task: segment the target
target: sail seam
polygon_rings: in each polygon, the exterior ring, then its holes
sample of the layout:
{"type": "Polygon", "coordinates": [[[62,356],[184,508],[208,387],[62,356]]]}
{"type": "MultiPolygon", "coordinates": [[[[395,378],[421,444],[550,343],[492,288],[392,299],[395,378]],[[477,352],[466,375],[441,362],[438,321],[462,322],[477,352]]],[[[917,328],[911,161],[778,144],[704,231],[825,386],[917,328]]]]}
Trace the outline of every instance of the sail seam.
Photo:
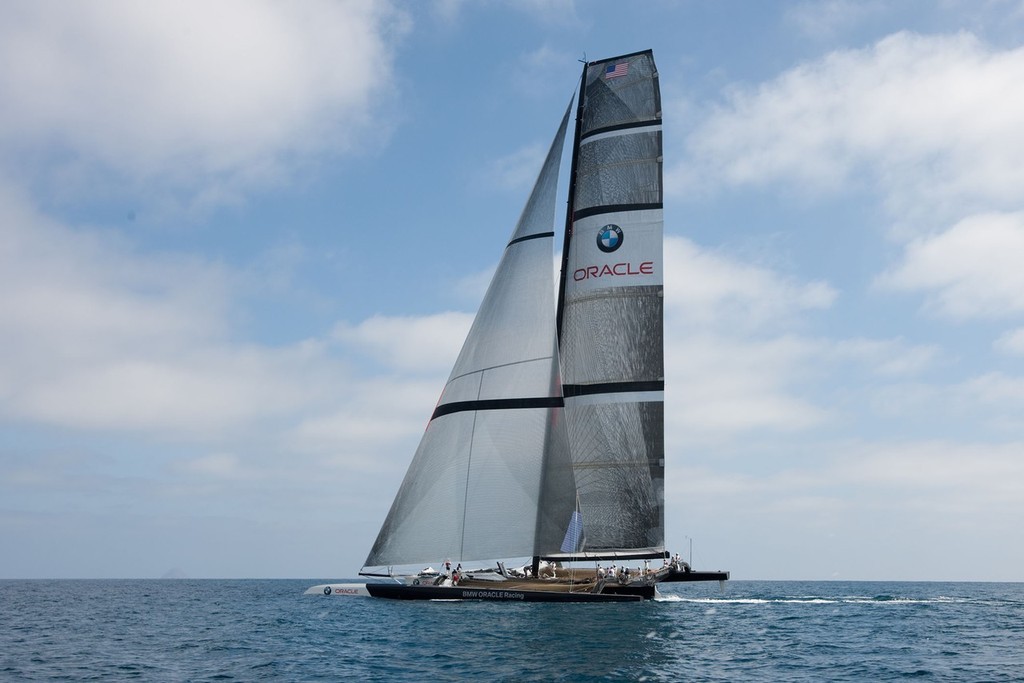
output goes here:
{"type": "Polygon", "coordinates": [[[451,384],[453,381],[476,374],[500,368],[512,367],[518,365],[550,360],[552,357],[550,355],[518,360],[512,362],[493,365],[477,369],[464,373],[450,377],[446,386],[451,384]]]}
{"type": "MultiPolygon", "coordinates": [[[[476,432],[477,414],[474,412],[472,425],[469,436],[469,449],[467,454],[466,469],[466,485],[464,490],[462,512],[462,523],[461,528],[459,554],[458,559],[461,560],[465,554],[466,522],[468,511],[468,505],[473,458],[476,432]]],[[[483,386],[483,376],[481,372],[478,383],[477,392],[478,398],[483,386]]]]}
{"type": "Polygon", "coordinates": [[[438,406],[431,417],[431,420],[449,414],[468,411],[527,409],[563,407],[565,402],[562,397],[531,397],[525,398],[487,399],[454,402],[438,406]]]}

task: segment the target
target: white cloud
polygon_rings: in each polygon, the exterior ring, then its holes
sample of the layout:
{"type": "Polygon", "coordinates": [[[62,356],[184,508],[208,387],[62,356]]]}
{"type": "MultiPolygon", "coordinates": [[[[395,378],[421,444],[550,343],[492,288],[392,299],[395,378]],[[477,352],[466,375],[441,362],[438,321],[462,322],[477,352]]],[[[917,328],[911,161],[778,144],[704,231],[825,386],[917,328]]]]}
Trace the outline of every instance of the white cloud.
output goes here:
{"type": "Polygon", "coordinates": [[[41,376],[21,376],[20,386],[10,395],[6,413],[34,421],[88,429],[169,432],[185,437],[226,435],[262,419],[289,415],[303,408],[316,406],[315,399],[329,395],[313,363],[290,350],[213,348],[208,350],[198,349],[178,357],[147,354],[145,348],[137,348],[125,359],[108,358],[91,364],[67,364],[41,376]]]}
{"type": "Polygon", "coordinates": [[[350,344],[377,359],[388,367],[413,372],[434,372],[441,368],[447,370],[452,367],[473,320],[471,313],[445,312],[426,316],[400,316],[396,317],[374,316],[356,325],[341,323],[336,326],[332,334],[335,339],[350,344]]]}
{"type": "MultiPolygon", "coordinates": [[[[878,556],[887,557],[882,576],[889,578],[952,580],[963,575],[962,563],[951,562],[951,547],[960,552],[983,554],[1005,546],[1005,538],[1014,536],[1024,509],[1024,500],[1019,483],[1024,473],[1020,442],[988,443],[980,441],[904,440],[813,443],[790,440],[765,448],[761,441],[740,450],[748,456],[733,462],[718,457],[712,467],[676,464],[668,470],[667,498],[680,501],[689,526],[700,530],[702,550],[711,544],[716,566],[745,566],[748,577],[824,577],[836,572],[844,578],[879,578],[878,556]],[[763,554],[773,559],[761,564],[755,558],[763,554]]],[[[1016,568],[995,565],[981,574],[992,580],[1015,580],[1016,568]]]]}
{"type": "Polygon", "coordinates": [[[666,367],[666,409],[672,412],[666,421],[672,438],[688,443],[709,438],[720,439],[757,430],[792,432],[818,427],[839,420],[841,406],[830,403],[838,399],[820,383],[842,375],[846,392],[870,392],[864,400],[883,410],[894,389],[884,387],[886,382],[914,377],[934,368],[944,356],[936,345],[913,344],[901,338],[877,339],[868,337],[834,338],[811,335],[814,313],[830,309],[838,295],[828,283],[820,281],[803,282],[782,273],[703,248],[679,237],[667,237],[664,244],[666,279],[665,347],[666,367]]]}
{"type": "Polygon", "coordinates": [[[814,343],[790,337],[763,340],[717,335],[690,334],[684,338],[666,337],[666,409],[672,412],[665,419],[673,435],[686,442],[712,435],[735,435],[754,429],[785,431],[802,430],[819,424],[829,418],[828,411],[799,396],[798,387],[807,379],[802,370],[818,348],[814,343]]]}
{"type": "MultiPolygon", "coordinates": [[[[7,295],[0,297],[0,417],[18,423],[212,443],[240,437],[316,454],[330,453],[338,463],[374,454],[421,429],[473,319],[469,314],[452,312],[420,317],[374,317],[357,324],[339,323],[330,335],[273,346],[237,342],[234,324],[249,293],[245,274],[197,257],[144,253],[118,235],[69,229],[34,212],[11,191],[0,191],[0,286],[7,295]],[[355,373],[360,353],[378,359],[383,366],[355,373]]],[[[194,473],[223,471],[233,462],[220,453],[212,460],[195,462],[194,473]]],[[[286,278],[271,284],[275,289],[289,288],[286,278]]]]}
{"type": "MultiPolygon", "coordinates": [[[[563,106],[570,106],[569,95],[566,91],[566,82],[572,82],[579,54],[573,51],[573,46],[558,44],[558,48],[546,43],[539,47],[514,55],[503,68],[509,85],[513,88],[518,96],[555,105],[560,101],[564,102],[563,106]]],[[[540,158],[534,171],[540,167],[540,158]]]]}
{"type": "Polygon", "coordinates": [[[864,19],[885,10],[885,5],[881,2],[865,0],[815,0],[817,1],[797,3],[785,9],[784,16],[787,21],[797,26],[804,34],[813,39],[831,38],[838,32],[846,31],[864,19]]]}
{"type": "Polygon", "coordinates": [[[578,22],[575,7],[575,0],[433,0],[432,7],[436,15],[446,23],[452,23],[458,20],[467,7],[486,5],[506,5],[511,9],[519,11],[532,16],[535,20],[547,24],[564,25],[578,22]]]}
{"type": "Polygon", "coordinates": [[[1024,328],[1020,328],[1006,332],[994,341],[994,347],[1001,352],[1014,355],[1024,355],[1024,328]]]}
{"type": "Polygon", "coordinates": [[[37,214],[13,193],[0,188],[0,232],[4,236],[0,256],[0,284],[9,295],[0,299],[0,314],[5,322],[4,336],[9,344],[16,342],[30,348],[36,340],[44,339],[60,357],[87,357],[100,342],[109,353],[121,342],[163,349],[184,339],[198,340],[222,335],[229,275],[216,266],[190,257],[169,255],[142,259],[132,258],[130,247],[116,236],[72,231],[37,214]]]}
{"type": "Polygon", "coordinates": [[[307,0],[293,3],[235,0],[214,3],[113,0],[71,4],[43,0],[27,3],[5,3],[0,11],[0,91],[4,92],[4,107],[0,109],[0,148],[23,161],[47,148],[51,159],[76,159],[131,179],[159,179],[190,190],[205,189],[214,178],[237,183],[268,179],[299,157],[352,147],[372,131],[375,110],[388,92],[392,60],[390,41],[401,31],[403,18],[386,2],[371,0],[307,0]]]}
{"type": "Polygon", "coordinates": [[[213,477],[219,479],[229,479],[236,482],[243,473],[241,460],[233,453],[212,453],[182,462],[178,467],[183,472],[197,474],[202,477],[213,477]]]}
{"type": "Polygon", "coordinates": [[[789,280],[770,270],[741,262],[700,248],[686,239],[668,236],[664,245],[666,302],[672,314],[689,326],[726,325],[735,330],[761,329],[770,326],[782,326],[793,321],[796,314],[809,310],[829,308],[837,298],[837,292],[825,282],[818,281],[802,284],[789,280]]]}
{"type": "Polygon", "coordinates": [[[664,246],[666,303],[665,338],[667,409],[673,413],[666,421],[682,440],[767,428],[785,431],[804,429],[827,419],[827,411],[795,395],[795,386],[805,379],[806,360],[818,354],[819,343],[786,333],[805,311],[828,308],[837,295],[826,282],[797,283],[775,272],[702,249],[686,239],[667,236],[664,246]]]}
{"type": "Polygon", "coordinates": [[[989,372],[969,380],[960,386],[960,390],[972,404],[981,408],[990,410],[993,417],[1004,414],[1011,418],[1017,417],[1014,423],[1018,429],[1024,427],[1019,417],[1024,411],[1024,377],[1009,376],[999,372],[989,372]]]}
{"type": "Polygon", "coordinates": [[[913,346],[900,339],[885,340],[861,338],[836,340],[828,353],[835,361],[857,360],[864,363],[875,373],[882,376],[901,376],[917,374],[934,366],[941,354],[939,349],[933,345],[923,345],[913,346]]]}
{"type": "Polygon", "coordinates": [[[88,429],[144,431],[193,437],[228,432],[257,420],[286,415],[323,399],[344,374],[341,364],[331,359],[324,344],[303,341],[279,348],[231,343],[228,324],[238,303],[237,276],[216,263],[181,256],[141,254],[119,238],[69,229],[35,214],[10,192],[0,193],[0,286],[6,294],[0,301],[0,414],[10,419],[88,429]]]}
{"type": "Polygon", "coordinates": [[[303,418],[285,435],[285,440],[294,448],[303,452],[322,454],[330,465],[365,471],[404,466],[409,462],[415,449],[417,439],[425,427],[445,381],[445,376],[440,374],[419,380],[375,376],[367,380],[353,381],[340,388],[338,405],[303,418]]]}
{"type": "Polygon", "coordinates": [[[666,175],[672,191],[699,184],[765,184],[781,180],[817,192],[846,190],[864,177],[887,198],[890,208],[905,219],[945,217],[955,219],[980,207],[1017,206],[1024,181],[1024,132],[1018,124],[1024,116],[1024,98],[1012,96],[1024,75],[1024,48],[996,51],[968,33],[946,36],[922,36],[901,31],[865,49],[837,51],[813,63],[803,64],[758,87],[736,87],[727,93],[727,101],[694,130],[687,143],[689,153],[666,175]]]}
{"type": "Polygon", "coordinates": [[[995,505],[1009,505],[1018,510],[1024,507],[1024,497],[1020,484],[1024,477],[1024,461],[1020,457],[1022,443],[958,443],[938,441],[895,444],[876,444],[863,447],[860,452],[850,454],[837,462],[835,474],[845,482],[857,482],[903,490],[914,496],[927,496],[928,505],[948,514],[956,505],[965,505],[978,510],[992,510],[995,505]],[[941,499],[929,494],[936,490],[945,492],[941,499]]]}
{"type": "Polygon", "coordinates": [[[913,430],[923,426],[930,433],[967,433],[980,428],[987,435],[1000,435],[1014,438],[1024,434],[1024,422],[1019,418],[1024,412],[1024,377],[990,370],[958,381],[944,383],[919,381],[887,384],[874,389],[868,399],[873,411],[913,430]]]}
{"type": "Polygon", "coordinates": [[[1024,270],[1021,266],[1021,256],[1024,252],[1024,212],[1011,213],[990,213],[968,217],[941,234],[914,240],[907,245],[903,262],[879,278],[878,284],[884,288],[902,291],[925,291],[929,296],[926,306],[937,314],[957,320],[1006,317],[1024,312],[1024,270]]]}
{"type": "Polygon", "coordinates": [[[522,189],[529,190],[537,178],[538,169],[542,167],[548,148],[538,143],[523,148],[492,162],[490,170],[485,176],[489,184],[495,184],[507,189],[522,189]]]}

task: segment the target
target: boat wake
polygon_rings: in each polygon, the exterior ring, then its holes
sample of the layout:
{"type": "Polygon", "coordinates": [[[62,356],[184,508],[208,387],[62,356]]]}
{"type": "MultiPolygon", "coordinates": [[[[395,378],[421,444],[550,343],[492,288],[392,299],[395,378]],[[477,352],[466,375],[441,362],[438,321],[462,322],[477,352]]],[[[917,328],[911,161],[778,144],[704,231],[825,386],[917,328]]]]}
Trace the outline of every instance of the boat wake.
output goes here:
{"type": "Polygon", "coordinates": [[[976,602],[969,599],[940,596],[932,598],[909,598],[889,596],[847,596],[837,597],[803,596],[768,598],[731,598],[727,597],[715,598],[702,597],[698,598],[662,594],[654,599],[659,602],[668,602],[706,604],[736,604],[740,605],[779,604],[887,604],[901,605],[922,604],[958,604],[976,602]]]}

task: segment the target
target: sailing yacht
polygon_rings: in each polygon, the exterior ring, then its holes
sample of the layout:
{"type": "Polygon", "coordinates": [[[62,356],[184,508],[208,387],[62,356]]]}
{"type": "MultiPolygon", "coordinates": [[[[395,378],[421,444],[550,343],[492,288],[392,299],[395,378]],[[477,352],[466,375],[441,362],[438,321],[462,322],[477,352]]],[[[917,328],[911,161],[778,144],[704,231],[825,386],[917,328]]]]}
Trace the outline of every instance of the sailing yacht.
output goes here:
{"type": "Polygon", "coordinates": [[[388,598],[559,601],[637,600],[655,597],[657,584],[668,581],[726,580],[729,572],[699,572],[666,551],[664,540],[664,432],[662,111],[658,75],[651,50],[585,63],[576,106],[560,277],[556,289],[551,266],[555,244],[556,185],[572,107],[567,107],[534,187],[504,249],[501,260],[415,454],[360,574],[379,579],[364,584],[329,584],[310,588],[309,593],[369,595],[388,598]],[[475,572],[395,571],[394,567],[415,567],[446,560],[459,564],[488,562],[475,572]],[[599,569],[601,563],[644,562],[627,572],[599,569]],[[511,558],[524,558],[521,568],[505,568],[511,558]]]}

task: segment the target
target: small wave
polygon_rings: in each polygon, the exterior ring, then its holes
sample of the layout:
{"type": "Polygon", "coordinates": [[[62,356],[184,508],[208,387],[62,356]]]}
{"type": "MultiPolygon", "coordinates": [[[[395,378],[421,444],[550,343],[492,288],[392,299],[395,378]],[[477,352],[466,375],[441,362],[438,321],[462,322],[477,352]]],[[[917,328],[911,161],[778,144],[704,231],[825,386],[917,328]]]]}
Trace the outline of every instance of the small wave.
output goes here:
{"type": "Polygon", "coordinates": [[[875,604],[884,605],[888,604],[903,605],[918,605],[969,604],[986,604],[985,602],[969,598],[945,596],[940,596],[921,598],[885,595],[877,596],[844,596],[836,600],[846,603],[859,604],[875,604]]]}

